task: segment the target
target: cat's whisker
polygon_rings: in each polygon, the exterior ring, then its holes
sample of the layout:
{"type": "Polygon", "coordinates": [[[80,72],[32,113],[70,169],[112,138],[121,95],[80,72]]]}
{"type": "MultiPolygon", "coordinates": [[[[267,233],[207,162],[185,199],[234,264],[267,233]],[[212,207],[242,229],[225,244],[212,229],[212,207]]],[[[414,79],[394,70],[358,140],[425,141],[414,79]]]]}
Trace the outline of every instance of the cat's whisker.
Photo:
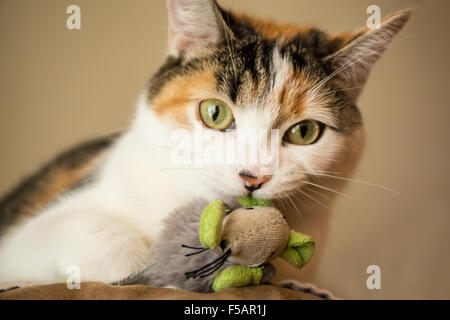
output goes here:
{"type": "Polygon", "coordinates": [[[400,192],[386,186],[381,185],[367,181],[349,178],[336,176],[328,173],[324,170],[325,173],[312,172],[296,170],[295,172],[303,173],[311,175],[317,176],[317,178],[324,177],[332,178],[333,179],[345,181],[362,184],[378,188],[388,192],[390,192],[407,200],[410,200],[407,196],[401,193],[400,192]]]}
{"type": "MultiPolygon", "coordinates": [[[[139,143],[143,145],[162,148],[169,150],[176,150],[175,147],[168,146],[156,144],[148,142],[136,142],[135,140],[135,143],[139,143]]],[[[214,159],[203,155],[201,155],[190,150],[189,155],[196,157],[202,158],[202,159],[210,161],[214,161],[214,159]]]]}
{"type": "MultiPolygon", "coordinates": [[[[202,167],[201,163],[198,167],[172,167],[160,168],[146,172],[137,173],[135,176],[147,175],[149,174],[156,173],[161,171],[176,170],[200,170],[204,169],[204,163],[202,167]]],[[[146,146],[155,147],[161,148],[169,150],[174,150],[175,148],[176,147],[167,146],[148,142],[142,141],[135,141],[135,143],[138,143],[146,146]]],[[[214,161],[214,159],[206,157],[202,155],[200,155],[191,151],[189,154],[195,157],[198,157],[203,159],[206,161],[214,161]]]]}
{"type": "Polygon", "coordinates": [[[284,202],[283,199],[285,199],[289,200],[290,202],[299,214],[303,222],[303,217],[301,211],[297,207],[295,203],[291,198],[292,194],[289,193],[295,192],[297,186],[290,181],[285,181],[284,183],[289,189],[289,191],[287,191],[281,192],[282,198],[282,199],[279,199],[280,203],[284,206],[284,202]]]}
{"type": "MultiPolygon", "coordinates": [[[[134,175],[130,177],[133,178],[140,178],[152,174],[164,171],[177,170],[181,171],[184,174],[196,174],[196,172],[185,172],[182,170],[204,170],[204,168],[184,168],[168,167],[166,168],[160,168],[150,171],[143,172],[137,173],[134,175]]],[[[129,197],[133,197],[133,195],[132,194],[124,193],[117,194],[115,193],[111,193],[118,197],[122,197],[126,198],[129,197]]],[[[97,178],[93,177],[86,181],[87,184],[90,181],[94,182],[97,178]]],[[[203,173],[202,173],[203,176],[207,174],[203,173]]]]}
{"type": "MultiPolygon", "coordinates": [[[[315,194],[323,198],[330,203],[334,201],[333,195],[332,197],[331,195],[324,193],[321,189],[320,191],[316,190],[311,187],[307,186],[306,185],[304,190],[306,191],[306,190],[315,194]]],[[[353,214],[354,212],[354,208],[350,207],[350,210],[348,211],[352,211],[353,214]]]]}
{"type": "Polygon", "coordinates": [[[295,203],[291,198],[289,194],[285,193],[285,194],[287,198],[292,204],[295,209],[299,215],[300,217],[301,224],[304,225],[304,219],[301,212],[298,208],[295,203]]]}
{"type": "Polygon", "coordinates": [[[349,195],[339,191],[329,188],[307,181],[304,181],[303,183],[311,185],[321,189],[327,190],[327,191],[335,193],[353,201],[357,202],[360,205],[366,209],[371,213],[373,213],[373,211],[366,205],[357,199],[349,195]]]}
{"type": "Polygon", "coordinates": [[[312,196],[306,193],[304,190],[300,189],[296,189],[293,191],[299,192],[299,193],[304,195],[318,204],[324,208],[331,212],[331,208],[320,201],[312,196]]]}
{"type": "Polygon", "coordinates": [[[321,192],[312,188],[308,186],[305,186],[303,189],[303,191],[308,191],[313,193],[324,198],[327,201],[331,202],[335,199],[332,196],[328,195],[323,192],[321,192]]]}
{"type": "Polygon", "coordinates": [[[281,205],[282,205],[285,212],[288,212],[286,204],[285,205],[284,201],[280,201],[281,205]]]}
{"type": "MultiPolygon", "coordinates": [[[[192,170],[204,170],[204,168],[186,167],[168,167],[164,168],[160,168],[153,170],[144,172],[136,173],[136,174],[132,176],[132,178],[136,178],[144,176],[148,176],[148,175],[160,172],[166,171],[177,170],[181,171],[192,170]]],[[[189,173],[193,174],[193,172],[191,172],[189,173]]]]}
{"type": "Polygon", "coordinates": [[[351,87],[337,90],[327,91],[322,94],[316,95],[315,98],[320,98],[329,96],[334,93],[338,92],[342,92],[352,90],[361,89],[364,87],[362,86],[354,86],[356,87],[351,87]]]}
{"type": "Polygon", "coordinates": [[[293,172],[303,172],[311,174],[318,173],[325,173],[329,174],[342,175],[344,176],[348,174],[349,173],[343,172],[336,172],[324,170],[307,171],[303,171],[297,170],[293,172]]]}
{"type": "Polygon", "coordinates": [[[283,199],[275,199],[275,203],[276,207],[278,204],[279,209],[282,209],[279,211],[285,212],[289,212],[286,209],[286,207],[284,203],[283,199]]]}
{"type": "Polygon", "coordinates": [[[366,55],[362,55],[355,59],[351,59],[333,72],[329,75],[320,81],[309,90],[314,93],[315,90],[318,89],[327,82],[334,77],[345,70],[346,69],[356,63],[361,61],[363,59],[367,58],[367,57],[381,52],[385,48],[380,48],[382,49],[368,51],[370,53],[366,55]]]}

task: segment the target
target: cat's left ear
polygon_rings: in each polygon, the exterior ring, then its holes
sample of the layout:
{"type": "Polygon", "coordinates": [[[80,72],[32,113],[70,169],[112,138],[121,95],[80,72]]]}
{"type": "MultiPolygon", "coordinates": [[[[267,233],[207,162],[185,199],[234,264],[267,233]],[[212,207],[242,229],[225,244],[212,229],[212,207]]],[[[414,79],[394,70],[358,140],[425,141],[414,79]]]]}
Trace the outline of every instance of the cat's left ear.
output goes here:
{"type": "Polygon", "coordinates": [[[356,100],[360,93],[374,64],[385,50],[394,37],[402,28],[408,20],[413,10],[407,9],[393,14],[381,21],[379,29],[371,29],[367,28],[338,36],[343,40],[345,44],[340,50],[324,58],[325,62],[330,63],[333,72],[333,76],[339,81],[340,86],[348,92],[349,96],[352,100],[356,100]]]}
{"type": "Polygon", "coordinates": [[[170,54],[176,56],[186,56],[193,52],[196,53],[201,50],[218,44],[225,40],[232,37],[231,31],[225,23],[222,14],[222,12],[215,0],[167,0],[168,13],[169,19],[169,46],[170,54]]]}

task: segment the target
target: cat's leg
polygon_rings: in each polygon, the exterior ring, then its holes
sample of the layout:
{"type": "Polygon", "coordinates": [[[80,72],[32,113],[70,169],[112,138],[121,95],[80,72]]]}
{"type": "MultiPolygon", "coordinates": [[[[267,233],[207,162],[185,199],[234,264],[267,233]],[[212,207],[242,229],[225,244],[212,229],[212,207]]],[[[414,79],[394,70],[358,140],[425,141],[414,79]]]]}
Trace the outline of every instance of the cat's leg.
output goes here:
{"type": "Polygon", "coordinates": [[[0,283],[14,281],[62,282],[74,271],[73,266],[80,271],[80,281],[93,281],[112,282],[122,279],[144,266],[149,261],[149,241],[130,225],[126,223],[119,218],[108,214],[89,211],[86,206],[85,211],[73,210],[67,210],[62,212],[58,210],[42,213],[24,225],[0,244],[0,283]]]}

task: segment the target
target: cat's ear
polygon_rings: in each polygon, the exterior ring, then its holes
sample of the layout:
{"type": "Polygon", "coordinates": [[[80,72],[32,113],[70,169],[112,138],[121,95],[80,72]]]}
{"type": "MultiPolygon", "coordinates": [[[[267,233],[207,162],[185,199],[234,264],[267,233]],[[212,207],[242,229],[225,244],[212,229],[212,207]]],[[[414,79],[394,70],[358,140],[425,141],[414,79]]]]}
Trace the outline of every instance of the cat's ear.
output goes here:
{"type": "Polygon", "coordinates": [[[231,36],[231,32],[224,22],[220,9],[215,0],[167,0],[168,13],[169,19],[169,50],[171,55],[178,56],[182,56],[198,50],[204,49],[222,42],[226,36],[231,36]]]}
{"type": "Polygon", "coordinates": [[[333,71],[333,76],[340,82],[340,86],[348,92],[350,98],[355,101],[362,89],[373,66],[392,40],[395,35],[399,32],[408,20],[411,14],[412,10],[404,10],[395,13],[389,16],[380,22],[380,29],[371,29],[367,28],[350,33],[343,34],[341,37],[345,44],[341,49],[325,58],[326,62],[330,63],[333,71]]]}

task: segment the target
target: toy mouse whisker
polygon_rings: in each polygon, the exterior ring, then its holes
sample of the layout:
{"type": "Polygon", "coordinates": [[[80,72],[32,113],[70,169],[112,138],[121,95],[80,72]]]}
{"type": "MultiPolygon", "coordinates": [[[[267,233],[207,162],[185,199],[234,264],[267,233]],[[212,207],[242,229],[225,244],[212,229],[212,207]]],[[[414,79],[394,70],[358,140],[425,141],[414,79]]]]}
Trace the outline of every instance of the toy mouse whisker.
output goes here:
{"type": "Polygon", "coordinates": [[[191,277],[196,277],[198,273],[201,273],[201,271],[207,271],[211,269],[205,270],[205,269],[213,265],[216,266],[216,263],[220,263],[224,258],[226,259],[231,253],[231,249],[230,249],[221,256],[210,263],[209,263],[198,269],[190,272],[186,272],[185,274],[187,279],[188,279],[191,277]]]}
{"type": "Polygon", "coordinates": [[[198,273],[193,276],[194,279],[198,277],[203,278],[205,274],[208,275],[208,274],[211,270],[215,270],[212,273],[216,270],[218,270],[215,268],[222,266],[225,262],[227,258],[228,257],[223,257],[222,259],[215,264],[202,271],[198,273]]]}
{"type": "Polygon", "coordinates": [[[220,268],[221,268],[226,261],[228,257],[228,256],[224,259],[215,267],[209,272],[205,274],[204,272],[207,272],[207,270],[203,272],[204,273],[200,275],[200,278],[203,278],[208,276],[214,273],[215,272],[220,268]]]}
{"type": "Polygon", "coordinates": [[[180,246],[184,248],[192,249],[201,250],[206,248],[203,247],[196,247],[183,244],[180,246]]]}
{"type": "Polygon", "coordinates": [[[194,276],[194,278],[200,277],[201,278],[205,277],[213,273],[218,269],[224,264],[231,253],[231,250],[229,250],[223,255],[221,260],[220,260],[215,264],[202,271],[194,276]]]}
{"type": "Polygon", "coordinates": [[[209,250],[209,248],[204,248],[200,250],[199,251],[187,254],[185,254],[186,257],[191,256],[202,253],[203,252],[207,250],[209,250]]]}

